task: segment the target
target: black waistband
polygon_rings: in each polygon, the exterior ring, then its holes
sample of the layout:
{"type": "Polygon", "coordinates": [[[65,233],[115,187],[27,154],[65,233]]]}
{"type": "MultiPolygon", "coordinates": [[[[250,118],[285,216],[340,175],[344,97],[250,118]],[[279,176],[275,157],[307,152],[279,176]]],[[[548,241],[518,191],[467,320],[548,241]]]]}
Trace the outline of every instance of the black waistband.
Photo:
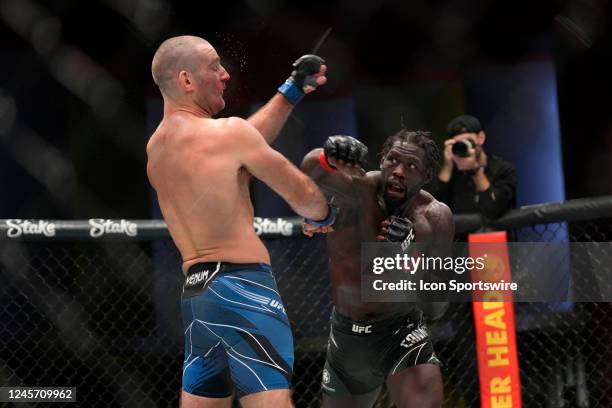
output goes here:
{"type": "Polygon", "coordinates": [[[187,277],[195,273],[198,273],[205,270],[215,270],[219,267],[218,273],[227,273],[236,271],[241,270],[253,270],[270,271],[270,266],[263,263],[242,263],[220,262],[205,262],[203,263],[198,263],[191,266],[190,267],[185,275],[187,277]]]}
{"type": "Polygon", "coordinates": [[[183,296],[191,296],[199,294],[204,289],[213,278],[219,274],[229,273],[239,271],[258,271],[271,272],[271,266],[261,263],[240,263],[218,262],[207,262],[205,263],[198,263],[191,266],[185,275],[185,280],[183,286],[183,296]]]}
{"type": "Polygon", "coordinates": [[[339,313],[334,308],[331,321],[334,329],[349,333],[358,334],[372,334],[387,330],[394,327],[399,323],[409,320],[418,323],[422,317],[422,313],[419,309],[415,309],[379,316],[372,318],[354,321],[350,318],[339,313]]]}

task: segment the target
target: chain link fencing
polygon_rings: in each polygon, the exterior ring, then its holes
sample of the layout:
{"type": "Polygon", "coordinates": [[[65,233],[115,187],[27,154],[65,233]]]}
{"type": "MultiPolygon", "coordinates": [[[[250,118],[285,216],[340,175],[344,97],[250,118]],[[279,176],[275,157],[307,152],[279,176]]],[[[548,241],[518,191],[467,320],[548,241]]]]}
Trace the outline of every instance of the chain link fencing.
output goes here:
{"type": "MultiPolygon", "coordinates": [[[[0,242],[0,386],[77,386],[77,402],[69,406],[98,407],[177,407],[181,384],[183,339],[179,305],[182,280],[179,257],[171,239],[151,239],[161,234],[149,234],[147,239],[120,238],[95,240],[65,239],[58,234],[54,239],[5,239],[0,242]]],[[[565,303],[551,304],[516,304],[517,340],[524,407],[562,408],[612,407],[612,308],[610,303],[565,303]]],[[[296,357],[293,382],[295,407],[318,407],[321,396],[320,380],[324,362],[332,303],[330,294],[325,241],[322,237],[308,238],[297,235],[289,237],[265,238],[279,287],[293,328],[296,357]]],[[[443,317],[430,325],[437,353],[443,364],[445,407],[478,407],[480,403],[472,307],[467,303],[452,304],[443,317]]],[[[521,226],[510,230],[514,241],[563,240],[574,242],[603,242],[612,239],[612,218],[584,216],[582,220],[521,226]]],[[[584,263],[597,262],[597,253],[571,255],[571,265],[580,264],[581,271],[590,269],[584,263]]],[[[574,276],[574,291],[588,290],[592,276],[574,276]]],[[[384,391],[375,406],[391,406],[384,391]]]]}

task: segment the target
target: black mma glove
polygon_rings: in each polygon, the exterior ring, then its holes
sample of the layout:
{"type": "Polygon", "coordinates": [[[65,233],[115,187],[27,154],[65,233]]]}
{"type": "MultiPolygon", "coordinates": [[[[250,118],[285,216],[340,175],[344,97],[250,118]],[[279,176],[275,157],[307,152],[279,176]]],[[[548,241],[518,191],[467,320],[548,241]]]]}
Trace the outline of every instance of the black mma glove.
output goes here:
{"type": "Polygon", "coordinates": [[[291,75],[277,90],[286,97],[291,104],[295,105],[304,97],[304,87],[309,85],[315,88],[318,86],[314,75],[318,73],[321,67],[325,62],[321,57],[309,54],[301,57],[293,63],[294,70],[292,71],[291,75]]]}
{"type": "Polygon", "coordinates": [[[360,141],[350,136],[329,136],[325,142],[324,149],[325,158],[329,165],[329,159],[342,160],[348,164],[357,165],[365,169],[367,162],[368,148],[360,141]]]}
{"type": "Polygon", "coordinates": [[[387,220],[389,224],[381,230],[378,237],[382,237],[382,241],[400,243],[407,245],[411,242],[413,242],[415,237],[414,226],[412,222],[406,217],[392,216],[387,220]]]}

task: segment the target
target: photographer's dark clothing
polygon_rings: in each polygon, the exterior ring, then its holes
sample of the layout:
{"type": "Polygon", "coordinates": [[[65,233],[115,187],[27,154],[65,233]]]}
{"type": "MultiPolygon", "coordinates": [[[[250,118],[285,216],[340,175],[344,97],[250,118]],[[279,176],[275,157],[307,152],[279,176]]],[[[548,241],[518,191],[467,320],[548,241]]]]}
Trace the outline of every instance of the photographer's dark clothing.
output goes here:
{"type": "Polygon", "coordinates": [[[497,156],[487,155],[488,164],[484,171],[490,182],[490,187],[482,192],[477,192],[471,172],[459,171],[454,167],[450,181],[445,183],[436,178],[430,184],[427,189],[435,198],[447,204],[454,214],[471,213],[479,213],[490,219],[498,218],[511,208],[515,207],[516,191],[516,171],[513,165],[497,156]]]}

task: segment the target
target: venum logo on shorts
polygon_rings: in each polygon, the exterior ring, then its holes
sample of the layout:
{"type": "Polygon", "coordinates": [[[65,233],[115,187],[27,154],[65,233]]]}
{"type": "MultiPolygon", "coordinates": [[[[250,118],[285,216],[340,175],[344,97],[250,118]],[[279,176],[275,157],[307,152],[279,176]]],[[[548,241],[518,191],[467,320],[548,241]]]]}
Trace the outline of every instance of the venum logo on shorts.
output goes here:
{"type": "Polygon", "coordinates": [[[413,331],[408,334],[399,345],[407,348],[427,338],[428,337],[428,333],[427,329],[423,327],[419,327],[413,331]]]}
{"type": "Polygon", "coordinates": [[[356,333],[369,333],[373,332],[371,330],[372,326],[371,325],[367,326],[362,326],[355,324],[353,324],[352,327],[352,331],[356,333]]]}
{"type": "Polygon", "coordinates": [[[281,218],[277,218],[276,220],[272,220],[268,218],[254,217],[254,221],[253,223],[255,231],[258,236],[264,234],[280,234],[284,236],[291,236],[293,231],[293,224],[281,218]]]}
{"type": "Polygon", "coordinates": [[[187,277],[185,284],[185,286],[193,286],[203,282],[206,282],[209,278],[209,270],[203,270],[203,271],[195,273],[192,274],[187,277]]]}
{"type": "Polygon", "coordinates": [[[28,220],[14,219],[6,219],[7,231],[7,236],[10,238],[17,238],[23,235],[43,235],[48,237],[52,237],[56,235],[56,227],[55,223],[49,221],[41,220],[34,222],[28,220]]]}
{"type": "Polygon", "coordinates": [[[137,224],[124,219],[119,220],[119,223],[109,219],[89,219],[90,229],[90,236],[94,239],[106,234],[124,234],[131,237],[136,236],[138,231],[137,228],[137,224]]]}

